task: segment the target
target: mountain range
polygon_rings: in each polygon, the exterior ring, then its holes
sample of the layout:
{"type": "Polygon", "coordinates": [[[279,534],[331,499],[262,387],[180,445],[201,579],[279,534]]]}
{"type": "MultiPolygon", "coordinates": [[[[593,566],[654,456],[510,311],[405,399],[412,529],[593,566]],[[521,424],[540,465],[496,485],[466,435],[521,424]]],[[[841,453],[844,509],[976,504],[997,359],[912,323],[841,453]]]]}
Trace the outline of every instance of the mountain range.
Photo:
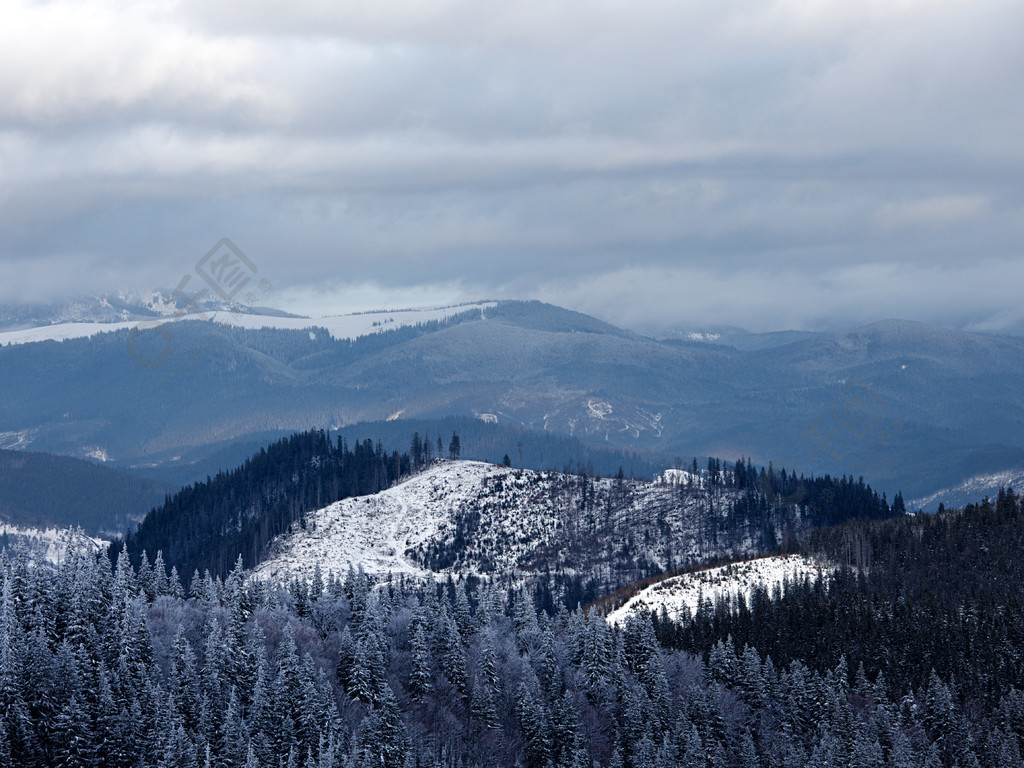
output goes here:
{"type": "Polygon", "coordinates": [[[874,487],[937,506],[943,490],[973,482],[972,492],[995,492],[976,479],[1024,469],[1024,338],[956,331],[894,319],[842,332],[811,334],[700,334],[668,339],[651,338],[560,307],[534,302],[483,302],[424,314],[389,312],[330,319],[283,317],[281,313],[207,314],[205,321],[189,316],[104,332],[101,324],[61,331],[60,341],[5,334],[0,349],[0,445],[102,460],[114,466],[187,482],[227,467],[275,437],[312,426],[335,431],[365,422],[461,416],[510,427],[568,435],[587,443],[643,452],[664,466],[697,456],[746,457],[799,471],[864,476],[874,487]]]}
{"type": "Polygon", "coordinates": [[[1011,490],[962,510],[907,515],[902,493],[887,500],[850,471],[891,479],[890,488],[934,488],[929,503],[1018,480],[1021,345],[1016,338],[960,334],[896,320],[838,334],[779,337],[723,345],[721,337],[653,339],[548,305],[488,302],[418,314],[313,320],[247,315],[119,327],[75,322],[11,331],[0,353],[0,424],[14,450],[0,451],[0,508],[29,521],[83,516],[77,500],[102,487],[94,510],[144,503],[172,477],[196,479],[154,506],[138,527],[108,547],[76,535],[40,537],[1,557],[0,677],[9,718],[0,717],[0,763],[25,766],[175,764],[276,765],[363,765],[693,766],[1019,766],[1024,725],[1020,552],[1024,506],[1011,490]],[[770,456],[775,464],[695,459],[693,455],[770,456]],[[273,441],[292,422],[321,427],[273,441]],[[32,556],[56,557],[55,566],[32,567],[32,556]],[[721,563],[769,551],[770,559],[721,563]]]}

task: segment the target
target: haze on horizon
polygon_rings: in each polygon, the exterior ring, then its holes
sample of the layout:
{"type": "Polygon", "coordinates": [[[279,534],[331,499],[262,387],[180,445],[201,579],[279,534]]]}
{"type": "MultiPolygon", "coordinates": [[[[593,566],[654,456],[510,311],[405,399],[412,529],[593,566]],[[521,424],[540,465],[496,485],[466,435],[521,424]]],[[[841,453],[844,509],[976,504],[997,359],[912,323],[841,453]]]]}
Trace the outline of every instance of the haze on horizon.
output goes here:
{"type": "Polygon", "coordinates": [[[269,286],[266,304],[310,314],[494,298],[538,298],[632,328],[726,324],[755,330],[818,329],[902,317],[969,329],[1022,331],[1024,270],[1024,52],[1018,44],[1024,6],[1004,0],[905,0],[851,4],[830,0],[632,3],[522,0],[491,7],[463,0],[382,2],[154,0],[127,4],[116,0],[11,0],[0,33],[0,302],[41,301],[90,292],[173,287],[220,238],[229,237],[245,251],[269,286]]]}

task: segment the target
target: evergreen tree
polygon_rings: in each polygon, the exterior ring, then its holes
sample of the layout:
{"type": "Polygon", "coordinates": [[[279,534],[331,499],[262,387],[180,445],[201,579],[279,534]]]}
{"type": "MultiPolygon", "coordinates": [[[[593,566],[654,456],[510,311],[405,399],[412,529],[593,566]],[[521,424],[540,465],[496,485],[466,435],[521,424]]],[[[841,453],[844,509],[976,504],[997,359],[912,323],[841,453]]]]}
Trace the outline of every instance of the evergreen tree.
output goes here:
{"type": "Polygon", "coordinates": [[[86,708],[76,692],[73,692],[57,715],[53,725],[53,745],[54,749],[52,765],[56,768],[85,768],[95,765],[97,753],[96,742],[86,708]]]}
{"type": "Polygon", "coordinates": [[[526,680],[519,684],[516,700],[516,714],[526,742],[526,768],[543,768],[550,756],[551,748],[549,719],[546,706],[526,680]]]}
{"type": "Polygon", "coordinates": [[[242,713],[235,688],[232,687],[229,695],[228,706],[222,718],[219,731],[216,735],[215,745],[216,763],[224,768],[241,768],[244,763],[249,742],[249,737],[242,717],[242,713]]]}
{"type": "Polygon", "coordinates": [[[499,728],[500,724],[495,704],[494,690],[490,683],[486,680],[475,680],[473,685],[470,712],[471,716],[489,730],[495,730],[499,728]]]}
{"type": "Polygon", "coordinates": [[[427,629],[424,622],[420,620],[413,623],[411,642],[412,666],[410,675],[409,690],[414,699],[420,700],[432,690],[433,684],[432,679],[431,646],[427,629]]]}
{"type": "Polygon", "coordinates": [[[377,704],[371,707],[368,713],[360,723],[356,739],[358,746],[359,765],[377,768],[405,768],[409,750],[408,732],[403,721],[393,691],[386,683],[377,704]]]}
{"type": "Polygon", "coordinates": [[[452,618],[446,618],[442,627],[439,642],[438,654],[440,659],[440,666],[445,678],[465,697],[468,692],[466,677],[466,656],[463,646],[462,635],[452,618]]]}

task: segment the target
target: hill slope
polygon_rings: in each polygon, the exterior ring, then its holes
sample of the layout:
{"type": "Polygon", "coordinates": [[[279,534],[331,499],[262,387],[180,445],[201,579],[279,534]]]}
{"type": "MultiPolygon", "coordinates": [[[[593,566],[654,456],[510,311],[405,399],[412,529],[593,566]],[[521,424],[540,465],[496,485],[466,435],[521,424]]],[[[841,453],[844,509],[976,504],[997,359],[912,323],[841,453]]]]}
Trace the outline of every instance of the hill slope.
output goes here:
{"type": "Polygon", "coordinates": [[[162,502],[169,488],[163,484],[83,460],[25,451],[0,450],[0,522],[23,528],[66,528],[77,526],[92,534],[119,533],[143,518],[152,507],[162,502]]]}
{"type": "MultiPolygon", "coordinates": [[[[1024,503],[1013,492],[1003,491],[993,501],[936,514],[903,515],[890,520],[852,523],[813,532],[799,544],[799,554],[813,562],[834,564],[823,581],[812,571],[789,581],[780,594],[762,586],[742,603],[734,596],[679,622],[660,625],[658,634],[669,644],[708,655],[720,641],[753,648],[780,668],[796,662],[823,673],[844,659],[852,671],[862,666],[870,680],[877,676],[894,696],[931,685],[929,677],[936,674],[952,688],[953,701],[982,702],[991,707],[1024,684],[1020,649],[1024,646],[1024,571],[1020,545],[1024,538],[1024,503]]],[[[670,593],[672,581],[664,583],[670,593]]]]}
{"type": "Polygon", "coordinates": [[[396,486],[375,495],[346,499],[306,515],[303,524],[277,541],[256,573],[272,578],[311,577],[316,566],[337,573],[360,566],[370,574],[443,572],[506,574],[514,572],[573,571],[595,575],[602,570],[620,572],[623,579],[650,568],[664,568],[670,561],[689,560],[723,552],[755,551],[761,543],[738,531],[723,533],[713,542],[701,540],[709,502],[724,511],[738,493],[724,489],[709,496],[701,492],[685,493],[665,483],[581,477],[554,472],[522,471],[478,462],[444,461],[396,486]]]}
{"type": "Polygon", "coordinates": [[[624,624],[632,614],[664,614],[674,621],[687,621],[706,603],[713,605],[723,600],[735,603],[741,597],[748,602],[757,590],[770,594],[784,587],[786,583],[827,575],[830,569],[806,557],[798,555],[784,555],[750,559],[722,566],[697,570],[689,573],[660,580],[636,593],[622,605],[606,614],[611,624],[624,624]]]}
{"type": "Polygon", "coordinates": [[[575,574],[592,583],[590,589],[597,597],[637,578],[712,558],[733,557],[771,550],[786,536],[801,536],[826,522],[862,516],[888,516],[890,512],[867,487],[824,479],[799,480],[801,489],[790,498],[777,494],[767,497],[729,472],[717,483],[710,483],[706,472],[693,475],[673,470],[652,481],[524,471],[477,462],[444,461],[380,493],[346,499],[306,514],[273,542],[256,572],[269,579],[311,578],[318,566],[324,575],[360,567],[372,575],[441,573],[506,575],[511,574],[575,574]],[[815,496],[831,499],[826,509],[817,503],[815,496]]]}
{"type": "Polygon", "coordinates": [[[505,302],[351,340],[333,338],[328,329],[247,329],[194,321],[174,323],[141,333],[125,331],[60,342],[48,341],[0,348],[0,368],[5,372],[0,403],[0,439],[4,444],[81,456],[100,449],[121,467],[193,461],[244,438],[318,426],[326,429],[388,419],[431,418],[454,414],[576,436],[583,440],[677,456],[746,456],[809,472],[864,475],[889,492],[923,497],[976,475],[1024,469],[1024,339],[947,331],[915,323],[888,321],[843,333],[795,337],[792,343],[730,347],[646,338],[569,311],[534,302],[505,302]]]}

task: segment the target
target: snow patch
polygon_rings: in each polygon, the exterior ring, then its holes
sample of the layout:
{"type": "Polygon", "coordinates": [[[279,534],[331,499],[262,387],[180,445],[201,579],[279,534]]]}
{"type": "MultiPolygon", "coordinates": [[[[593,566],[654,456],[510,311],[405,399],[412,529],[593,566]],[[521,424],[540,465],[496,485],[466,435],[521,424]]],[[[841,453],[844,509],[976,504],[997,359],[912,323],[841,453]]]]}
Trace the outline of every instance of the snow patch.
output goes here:
{"type": "MultiPolygon", "coordinates": [[[[483,303],[418,310],[407,310],[330,316],[317,318],[283,317],[218,311],[179,315],[171,311],[173,305],[153,303],[149,308],[166,316],[167,321],[85,322],[69,322],[0,333],[0,346],[91,337],[98,334],[135,328],[146,329],[155,327],[161,323],[185,320],[209,321],[230,326],[249,329],[272,328],[290,330],[306,330],[312,327],[325,328],[333,340],[350,340],[410,325],[446,320],[456,315],[475,310],[482,312],[497,305],[495,301],[483,303]]],[[[310,338],[315,340],[315,335],[311,330],[310,338]]]]}
{"type": "Polygon", "coordinates": [[[97,552],[110,545],[108,540],[87,536],[79,529],[54,527],[43,529],[13,525],[0,521],[0,535],[7,535],[11,548],[15,551],[24,550],[32,559],[58,564],[63,558],[71,542],[86,542],[97,552]]]}
{"type": "Polygon", "coordinates": [[[90,458],[103,462],[108,462],[112,460],[107,451],[101,447],[98,446],[86,449],[85,455],[90,458]]]}
{"type": "Polygon", "coordinates": [[[690,487],[702,487],[702,483],[700,475],[696,475],[691,472],[680,469],[667,469],[656,479],[662,483],[668,485],[690,487]]]}
{"type": "Polygon", "coordinates": [[[669,578],[645,588],[619,608],[608,614],[607,619],[610,624],[623,624],[629,614],[659,611],[664,607],[669,617],[675,618],[696,613],[698,607],[706,601],[714,602],[720,597],[734,600],[741,593],[747,600],[756,588],[771,590],[785,581],[828,576],[830,570],[810,559],[797,555],[788,555],[755,559],[669,578]]]}
{"type": "Polygon", "coordinates": [[[398,485],[374,495],[349,498],[307,515],[305,527],[277,540],[275,554],[256,568],[255,577],[273,581],[311,577],[317,562],[325,574],[332,572],[339,574],[361,565],[368,574],[384,575],[388,573],[424,576],[429,573],[405,555],[406,551],[436,537],[450,519],[454,510],[477,496],[484,478],[513,471],[482,462],[459,461],[442,463],[398,485]]]}
{"type": "Polygon", "coordinates": [[[0,432],[0,449],[18,450],[27,448],[33,441],[34,437],[38,430],[23,430],[21,431],[12,431],[0,432]]]}

